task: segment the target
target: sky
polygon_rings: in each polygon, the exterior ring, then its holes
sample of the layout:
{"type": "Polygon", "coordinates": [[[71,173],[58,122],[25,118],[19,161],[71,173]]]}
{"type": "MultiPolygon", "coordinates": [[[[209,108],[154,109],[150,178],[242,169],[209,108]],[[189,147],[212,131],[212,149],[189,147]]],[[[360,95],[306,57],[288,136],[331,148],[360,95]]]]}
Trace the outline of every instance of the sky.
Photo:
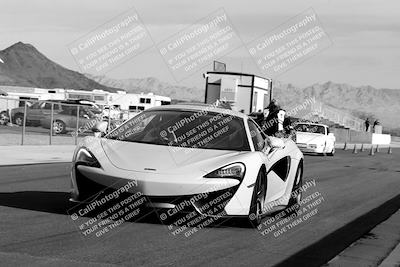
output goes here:
{"type": "MultiPolygon", "coordinates": [[[[79,67],[68,49],[68,45],[126,11],[134,8],[156,44],[184,29],[221,7],[225,10],[236,32],[245,44],[271,31],[289,19],[311,7],[315,11],[324,30],[332,41],[330,46],[278,76],[277,80],[303,87],[314,84],[330,81],[358,86],[369,85],[379,88],[389,88],[400,89],[400,3],[394,0],[379,1],[365,0],[320,0],[316,1],[302,0],[279,0],[213,1],[209,0],[193,1],[166,0],[160,1],[145,1],[117,0],[111,1],[77,0],[0,0],[0,50],[20,41],[32,44],[49,58],[65,67],[80,71],[79,67]]],[[[145,52],[128,60],[109,71],[106,75],[113,78],[132,78],[155,77],[166,82],[203,88],[204,82],[201,74],[212,69],[211,63],[183,80],[175,81],[158,50],[154,46],[145,52]]],[[[233,52],[219,59],[227,64],[227,70],[258,74],[263,76],[263,72],[258,68],[244,46],[233,52]]]]}

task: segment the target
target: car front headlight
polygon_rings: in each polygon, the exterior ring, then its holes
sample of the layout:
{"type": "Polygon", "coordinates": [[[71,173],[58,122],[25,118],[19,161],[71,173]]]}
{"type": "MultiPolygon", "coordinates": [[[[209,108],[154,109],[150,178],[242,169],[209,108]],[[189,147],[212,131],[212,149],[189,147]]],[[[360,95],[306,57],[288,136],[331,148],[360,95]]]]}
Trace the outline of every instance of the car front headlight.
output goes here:
{"type": "Polygon", "coordinates": [[[241,180],[243,179],[245,172],[245,165],[242,163],[233,163],[228,165],[227,165],[211,172],[204,176],[206,178],[233,178],[241,180]]]}
{"type": "Polygon", "coordinates": [[[94,156],[87,148],[81,146],[75,155],[75,159],[74,162],[78,165],[83,165],[87,166],[100,168],[101,167],[98,161],[94,156]]]}

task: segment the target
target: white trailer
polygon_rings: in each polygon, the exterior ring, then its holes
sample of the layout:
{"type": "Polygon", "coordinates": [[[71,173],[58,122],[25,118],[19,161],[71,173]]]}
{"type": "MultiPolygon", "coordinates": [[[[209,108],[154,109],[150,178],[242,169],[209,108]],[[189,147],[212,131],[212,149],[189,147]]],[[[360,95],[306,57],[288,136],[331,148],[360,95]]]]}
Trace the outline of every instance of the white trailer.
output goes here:
{"type": "Polygon", "coordinates": [[[212,104],[219,100],[227,102],[231,105],[232,109],[248,114],[255,112],[262,111],[270,102],[272,98],[272,81],[273,80],[250,74],[231,72],[207,72],[206,76],[205,103],[208,104],[212,104]]]}
{"type": "Polygon", "coordinates": [[[30,87],[8,86],[0,86],[1,90],[7,93],[7,97],[3,97],[0,101],[0,112],[23,106],[26,100],[89,100],[108,110],[111,107],[113,113],[117,114],[116,117],[123,113],[125,118],[131,117],[137,113],[155,106],[167,105],[171,103],[171,97],[155,95],[152,93],[130,94],[123,91],[118,91],[115,93],[111,93],[107,91],[95,89],[91,91],[84,90],[66,89],[59,88],[51,89],[36,88],[30,87]]]}
{"type": "Polygon", "coordinates": [[[25,101],[34,100],[65,100],[65,90],[60,88],[52,89],[47,89],[30,87],[12,86],[0,86],[0,90],[7,93],[7,97],[0,101],[0,111],[16,108],[24,105],[25,101]]]}
{"type": "Polygon", "coordinates": [[[149,108],[163,105],[167,105],[171,103],[171,98],[163,96],[155,95],[152,93],[145,94],[110,94],[109,105],[119,108],[122,110],[129,110],[129,112],[140,112],[149,108]]]}

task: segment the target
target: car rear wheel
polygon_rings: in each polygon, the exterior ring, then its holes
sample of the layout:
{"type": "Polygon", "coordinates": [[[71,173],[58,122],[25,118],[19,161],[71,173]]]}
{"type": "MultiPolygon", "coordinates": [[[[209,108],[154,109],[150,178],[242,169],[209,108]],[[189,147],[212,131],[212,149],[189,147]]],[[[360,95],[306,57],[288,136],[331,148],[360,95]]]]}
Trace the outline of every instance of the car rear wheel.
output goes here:
{"type": "Polygon", "coordinates": [[[266,196],[267,186],[267,182],[265,173],[266,172],[262,169],[261,168],[257,176],[256,182],[254,186],[253,194],[250,208],[250,212],[248,220],[250,228],[251,227],[256,227],[261,223],[264,211],[264,205],[266,196]]]}
{"type": "Polygon", "coordinates": [[[332,149],[330,153],[328,153],[328,156],[334,156],[335,152],[335,144],[334,144],[332,149]]]}
{"type": "Polygon", "coordinates": [[[53,133],[56,134],[64,133],[66,128],[66,126],[64,122],[59,120],[57,120],[53,122],[53,133]]]}

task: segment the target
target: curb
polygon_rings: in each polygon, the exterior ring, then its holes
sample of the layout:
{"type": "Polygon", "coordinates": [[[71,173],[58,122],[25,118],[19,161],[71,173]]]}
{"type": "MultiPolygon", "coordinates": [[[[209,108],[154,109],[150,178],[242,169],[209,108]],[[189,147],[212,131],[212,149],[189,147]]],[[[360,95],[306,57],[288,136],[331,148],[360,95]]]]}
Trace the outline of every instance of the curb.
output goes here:
{"type": "Polygon", "coordinates": [[[291,256],[285,260],[275,265],[276,266],[320,266],[325,264],[364,235],[370,231],[376,226],[387,219],[400,208],[400,194],[399,194],[386,202],[350,222],[319,240],[316,243],[312,244],[291,256]]]}
{"type": "Polygon", "coordinates": [[[380,264],[378,267],[389,267],[396,266],[400,265],[400,242],[390,253],[380,264]]]}
{"type": "Polygon", "coordinates": [[[28,163],[11,164],[0,164],[0,168],[3,167],[12,167],[23,166],[36,165],[53,164],[60,164],[71,163],[71,161],[57,161],[53,162],[44,162],[28,163]]]}

